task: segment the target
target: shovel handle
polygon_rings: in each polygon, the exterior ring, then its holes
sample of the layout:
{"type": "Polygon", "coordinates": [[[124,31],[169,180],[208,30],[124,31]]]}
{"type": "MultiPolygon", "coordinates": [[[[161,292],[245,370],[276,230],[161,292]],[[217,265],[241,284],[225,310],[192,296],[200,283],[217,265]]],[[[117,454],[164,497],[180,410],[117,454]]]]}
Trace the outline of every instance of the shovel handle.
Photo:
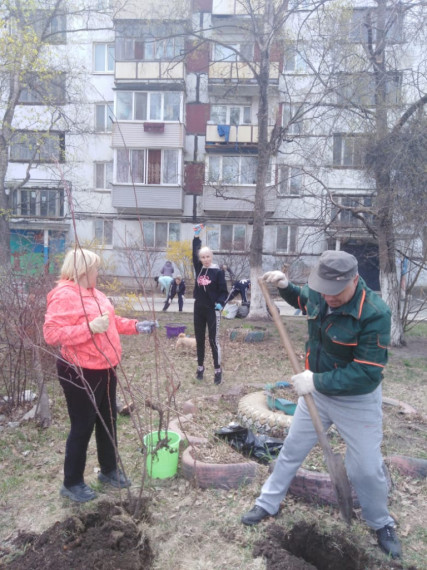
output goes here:
{"type": "MultiPolygon", "coordinates": [[[[301,366],[292,344],[287,330],[271,299],[266,283],[262,278],[258,278],[258,282],[265,299],[271,315],[275,323],[285,349],[287,353],[294,373],[297,374],[302,372],[301,366]]],[[[305,394],[304,399],[308,409],[320,443],[325,455],[332,456],[332,450],[323,428],[314,400],[311,394],[305,394]]]]}

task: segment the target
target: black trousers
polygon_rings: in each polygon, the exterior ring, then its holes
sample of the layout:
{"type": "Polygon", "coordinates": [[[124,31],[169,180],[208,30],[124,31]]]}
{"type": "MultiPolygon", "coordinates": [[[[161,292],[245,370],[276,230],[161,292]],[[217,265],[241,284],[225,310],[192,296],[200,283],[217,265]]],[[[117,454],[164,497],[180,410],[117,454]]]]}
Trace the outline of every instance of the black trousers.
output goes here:
{"type": "Polygon", "coordinates": [[[206,326],[208,329],[209,339],[215,368],[219,368],[221,363],[221,354],[219,342],[219,335],[220,313],[213,308],[210,308],[199,304],[195,300],[194,309],[194,327],[196,340],[198,365],[203,367],[205,356],[205,346],[206,326]]]}
{"type": "Polygon", "coordinates": [[[58,360],[57,365],[58,376],[65,395],[71,426],[66,445],[64,468],[64,486],[69,487],[84,482],[84,474],[88,445],[94,429],[96,439],[98,460],[102,473],[109,473],[117,468],[117,462],[116,451],[117,447],[116,426],[117,411],[116,402],[117,377],[114,369],[96,370],[76,368],[64,361],[58,360]]]}

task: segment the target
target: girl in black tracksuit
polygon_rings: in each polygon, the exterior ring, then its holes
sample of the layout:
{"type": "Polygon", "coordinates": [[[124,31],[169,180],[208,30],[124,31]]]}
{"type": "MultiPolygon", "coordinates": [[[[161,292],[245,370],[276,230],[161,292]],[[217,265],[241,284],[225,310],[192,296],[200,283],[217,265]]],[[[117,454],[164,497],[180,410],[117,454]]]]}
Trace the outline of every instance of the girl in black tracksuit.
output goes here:
{"type": "Polygon", "coordinates": [[[197,348],[197,358],[198,362],[197,379],[202,381],[204,370],[205,344],[206,325],[208,328],[209,340],[212,351],[215,371],[214,384],[220,384],[222,380],[221,359],[219,340],[219,327],[221,312],[228,294],[224,272],[216,265],[212,263],[213,252],[207,247],[201,248],[201,241],[198,236],[201,228],[196,226],[193,242],[193,263],[196,275],[194,294],[194,325],[197,348]]]}

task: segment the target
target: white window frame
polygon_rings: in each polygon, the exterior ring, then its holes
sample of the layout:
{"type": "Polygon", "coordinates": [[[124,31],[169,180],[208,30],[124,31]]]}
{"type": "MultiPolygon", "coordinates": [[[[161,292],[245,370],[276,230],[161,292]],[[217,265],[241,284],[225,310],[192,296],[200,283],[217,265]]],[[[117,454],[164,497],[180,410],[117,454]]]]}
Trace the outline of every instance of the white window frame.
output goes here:
{"type": "Polygon", "coordinates": [[[211,120],[214,124],[241,125],[245,125],[252,124],[252,114],[250,105],[231,105],[211,104],[211,120]],[[214,108],[221,108],[225,117],[224,121],[217,120],[213,115],[214,108]],[[232,110],[236,110],[234,109],[239,109],[239,118],[238,122],[232,121],[231,116],[232,110]]]}
{"type": "Polygon", "coordinates": [[[362,168],[362,150],[359,146],[365,142],[365,137],[360,134],[338,133],[333,133],[333,154],[332,165],[336,168],[362,168]]]}
{"type": "Polygon", "coordinates": [[[113,179],[113,161],[100,162],[96,161],[94,164],[94,186],[95,190],[111,190],[113,179]],[[102,180],[102,184],[99,185],[100,180],[102,180]]]}
{"type": "Polygon", "coordinates": [[[178,92],[170,91],[159,92],[155,91],[151,92],[137,91],[116,91],[116,114],[117,120],[124,121],[175,122],[182,122],[182,94],[178,92]],[[178,118],[175,119],[165,118],[166,112],[166,108],[168,104],[167,99],[168,95],[179,95],[179,111],[178,118]],[[130,117],[122,118],[119,99],[121,95],[131,95],[131,100],[130,117]],[[136,119],[137,106],[136,101],[138,95],[145,95],[147,99],[146,104],[146,117],[136,119]],[[154,105],[155,98],[160,97],[160,118],[153,118],[152,108],[154,105]]]}
{"type": "Polygon", "coordinates": [[[169,242],[181,241],[181,226],[180,222],[166,222],[144,221],[142,223],[144,239],[144,247],[151,249],[166,249],[169,242]]]}
{"type": "Polygon", "coordinates": [[[304,131],[304,122],[303,115],[304,111],[302,105],[298,105],[294,104],[284,103],[282,110],[282,127],[284,128],[288,127],[287,133],[293,135],[302,135],[304,131]]]}
{"type": "Polygon", "coordinates": [[[95,103],[95,132],[101,133],[102,132],[112,132],[112,126],[114,110],[114,106],[113,102],[105,102],[101,103],[95,103]],[[103,117],[101,121],[99,121],[99,116],[103,117]]]}
{"type": "Polygon", "coordinates": [[[93,44],[93,72],[103,74],[107,73],[110,74],[114,73],[115,52],[115,48],[114,43],[110,42],[98,42],[93,44]],[[97,69],[97,50],[100,48],[104,48],[103,60],[103,65],[97,69]]]}
{"type": "Polygon", "coordinates": [[[214,251],[221,251],[226,252],[230,251],[237,252],[246,252],[248,235],[247,226],[244,224],[227,224],[210,224],[207,228],[206,244],[214,251]],[[230,243],[231,247],[227,247],[226,242],[231,239],[230,243]]]}
{"type": "Polygon", "coordinates": [[[308,70],[308,65],[301,51],[296,44],[290,44],[285,47],[284,56],[284,60],[283,71],[285,74],[289,74],[306,73],[308,70]]]}
{"type": "Polygon", "coordinates": [[[227,42],[224,39],[224,44],[215,43],[212,47],[212,61],[217,62],[228,62],[226,63],[241,61],[253,61],[254,55],[254,47],[253,43],[245,42],[237,43],[227,42]]]}
{"type": "Polygon", "coordinates": [[[283,253],[295,253],[297,249],[298,226],[294,225],[284,224],[276,227],[276,251],[283,253]],[[285,247],[283,247],[283,239],[285,242],[285,247]]]}
{"type": "Polygon", "coordinates": [[[256,176],[258,155],[212,155],[209,156],[208,165],[208,175],[207,182],[211,184],[221,184],[229,186],[254,186],[256,183],[256,176]],[[233,159],[236,163],[237,168],[236,173],[237,177],[233,180],[228,180],[224,179],[224,168],[226,168],[226,164],[224,164],[227,159],[233,159]],[[253,172],[254,178],[253,183],[242,181],[242,178],[247,172],[244,161],[252,157],[254,160],[253,172]],[[218,180],[213,177],[213,166],[216,161],[217,164],[216,169],[219,175],[218,180]]]}
{"type": "Polygon", "coordinates": [[[180,186],[181,174],[182,152],[180,149],[116,149],[116,172],[115,179],[117,184],[140,184],[152,186],[180,186]],[[151,168],[149,163],[151,151],[155,152],[160,151],[161,157],[160,183],[154,183],[149,180],[150,174],[149,169],[151,168]],[[175,153],[176,158],[175,182],[166,181],[167,153],[175,153]],[[139,172],[135,172],[132,176],[131,167],[136,168],[142,164],[142,169],[141,176],[137,176],[139,172]]]}
{"type": "Polygon", "coordinates": [[[304,172],[301,166],[295,166],[281,165],[277,165],[278,171],[278,196],[299,196],[303,193],[304,183],[304,172]]]}
{"type": "Polygon", "coordinates": [[[63,189],[41,188],[28,188],[24,187],[14,191],[12,200],[13,204],[13,211],[14,215],[29,217],[56,218],[64,218],[64,193],[63,189]],[[43,204],[49,196],[49,195],[53,197],[55,211],[53,215],[42,212],[43,208],[43,204]],[[28,201],[29,211],[26,212],[22,205],[23,193],[31,193],[30,200],[28,201]]]}
{"type": "Polygon", "coordinates": [[[110,219],[98,218],[94,218],[94,237],[96,241],[104,246],[113,247],[113,242],[114,220],[110,219]]]}
{"type": "Polygon", "coordinates": [[[12,142],[9,150],[10,154],[9,160],[12,162],[51,163],[59,162],[63,164],[65,157],[65,134],[57,131],[17,131],[16,141],[12,142]]]}

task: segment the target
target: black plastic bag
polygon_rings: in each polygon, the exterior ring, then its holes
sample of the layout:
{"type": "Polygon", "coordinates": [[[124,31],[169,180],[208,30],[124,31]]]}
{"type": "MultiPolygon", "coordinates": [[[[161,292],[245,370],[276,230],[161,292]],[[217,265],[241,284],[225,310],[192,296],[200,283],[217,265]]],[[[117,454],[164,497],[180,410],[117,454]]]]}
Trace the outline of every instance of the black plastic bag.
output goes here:
{"type": "Polygon", "coordinates": [[[270,437],[265,435],[255,435],[250,429],[243,427],[238,424],[233,423],[228,426],[221,428],[215,432],[216,435],[226,440],[232,447],[246,456],[256,460],[260,463],[267,464],[278,456],[283,444],[283,439],[270,437]]]}

